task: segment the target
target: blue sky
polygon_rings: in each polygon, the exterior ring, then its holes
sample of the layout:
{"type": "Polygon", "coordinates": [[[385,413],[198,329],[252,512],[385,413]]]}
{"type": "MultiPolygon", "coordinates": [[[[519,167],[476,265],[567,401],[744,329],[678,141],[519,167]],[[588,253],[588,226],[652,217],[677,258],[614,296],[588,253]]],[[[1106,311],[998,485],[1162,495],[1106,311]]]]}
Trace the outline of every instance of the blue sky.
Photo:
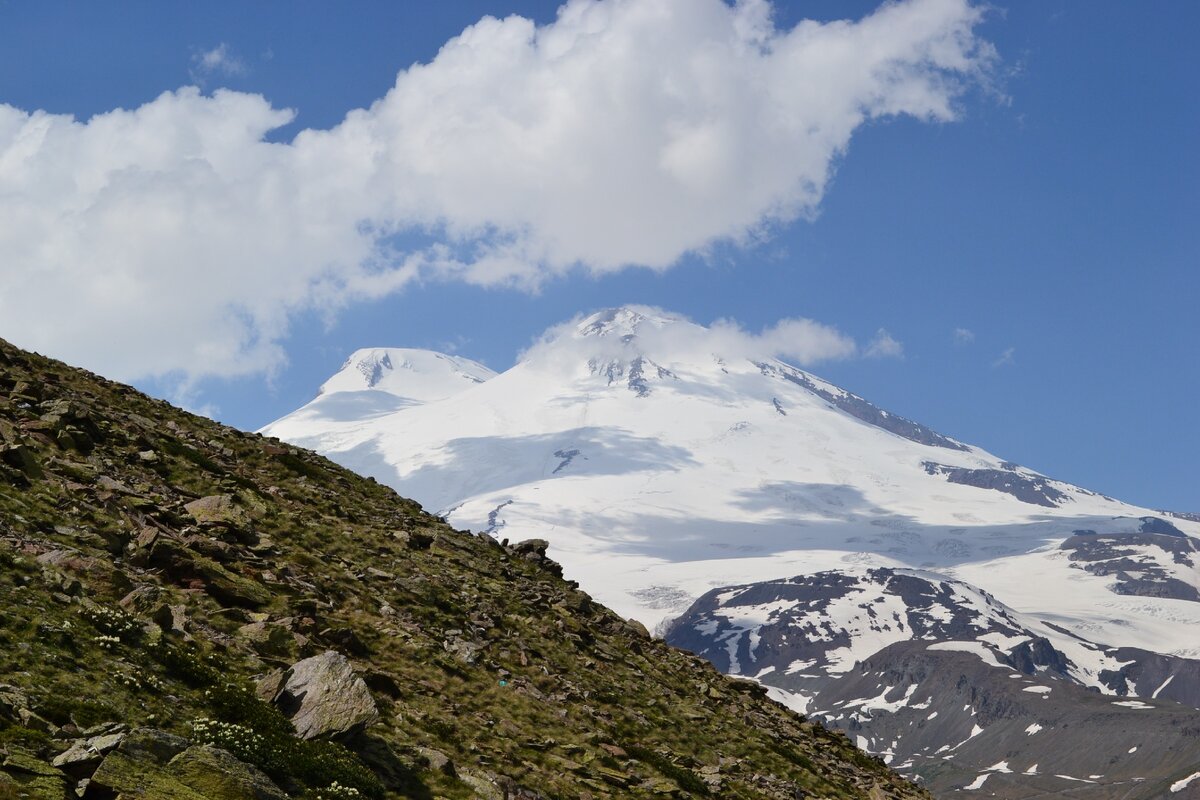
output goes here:
{"type": "MultiPolygon", "coordinates": [[[[1,336],[187,402],[241,428],[255,428],[301,405],[355,347],[385,345],[451,349],[501,370],[542,330],[586,310],[624,303],[656,304],[704,323],[731,317],[753,331],[790,317],[814,318],[866,344],[883,328],[903,345],[903,357],[832,360],[812,366],[815,372],[887,408],[1054,476],[1146,506],[1200,511],[1199,315],[1200,118],[1199,10],[1191,3],[1047,2],[993,3],[971,34],[996,50],[984,78],[961,76],[952,119],[880,117],[855,126],[846,151],[831,156],[832,179],[799,217],[763,218],[751,241],[715,234],[700,253],[682,246],[655,269],[588,266],[653,250],[608,251],[592,241],[567,254],[584,262],[484,286],[469,268],[338,295],[327,302],[283,294],[274,305],[245,309],[255,343],[182,341],[195,352],[250,353],[261,369],[199,368],[170,349],[145,360],[114,332],[128,324],[149,342],[162,338],[171,318],[136,311],[172,297],[219,298],[228,277],[185,266],[161,280],[121,272],[124,245],[142,232],[123,217],[113,255],[86,247],[94,227],[75,235],[73,283],[96,278],[86,295],[57,295],[32,245],[0,228],[0,311],[1,336]],[[113,293],[124,297],[109,316],[88,316],[113,293]],[[39,315],[24,324],[13,309],[18,303],[39,315]]],[[[266,141],[287,144],[304,129],[327,131],[386,95],[402,69],[432,61],[444,44],[485,15],[524,15],[542,26],[555,21],[556,2],[357,3],[353,15],[321,3],[93,4],[0,2],[0,102],[24,114],[41,110],[81,121],[117,108],[135,109],[183,86],[199,85],[202,99],[222,88],[263,96],[270,107],[220,106],[221,118],[242,116],[266,141]],[[291,108],[292,121],[270,114],[291,108]]],[[[858,19],[876,10],[875,2],[779,2],[774,5],[774,30],[786,33],[801,19],[858,19]]],[[[387,236],[394,259],[447,237],[437,227],[387,236]]],[[[250,261],[244,293],[259,296],[288,274],[283,266],[250,261]]],[[[85,173],[96,148],[69,144],[62,169],[85,173]]],[[[177,187],[154,186],[135,218],[149,220],[177,187]]],[[[64,192],[87,183],[51,171],[28,184],[64,192]]],[[[0,197],[5,193],[3,154],[18,152],[0,120],[0,197]]],[[[272,151],[243,147],[228,160],[269,161],[272,151]]],[[[622,222],[608,207],[580,208],[602,225],[622,222]]],[[[454,255],[492,237],[487,233],[454,239],[454,255]]],[[[300,195],[319,181],[314,177],[284,192],[300,195]]],[[[204,114],[206,105],[184,99],[177,106],[204,114]]],[[[172,172],[187,197],[187,170],[172,172]]],[[[157,257],[170,258],[172,241],[165,237],[157,257]]],[[[222,196],[214,194],[214,219],[220,220],[222,196]]],[[[647,71],[664,67],[642,52],[647,71]]],[[[181,240],[178,253],[191,254],[197,246],[181,240]]],[[[783,151],[765,166],[787,166],[783,151]]]]}

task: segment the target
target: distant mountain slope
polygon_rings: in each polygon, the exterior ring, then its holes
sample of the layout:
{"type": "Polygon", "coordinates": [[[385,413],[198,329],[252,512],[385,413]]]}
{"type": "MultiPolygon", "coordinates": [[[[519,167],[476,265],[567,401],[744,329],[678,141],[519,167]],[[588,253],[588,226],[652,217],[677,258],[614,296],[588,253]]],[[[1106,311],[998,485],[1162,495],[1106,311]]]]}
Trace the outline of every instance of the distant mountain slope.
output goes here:
{"type": "Polygon", "coordinates": [[[655,641],[560,578],[542,543],[509,546],[455,531],[390,490],[302,450],[200,419],[120,385],[0,343],[0,797],[64,800],[69,797],[163,800],[345,800],[352,797],[525,799],[560,797],[895,798],[924,796],[846,740],[766,700],[762,688],[722,676],[695,656],[655,641]]]}
{"type": "Polygon", "coordinates": [[[1069,792],[1080,798],[1156,798],[1194,770],[1200,758],[1200,662],[1125,648],[1105,648],[1010,609],[973,587],[928,573],[890,568],[829,572],[710,591],[670,626],[666,641],[702,654],[723,671],[759,679],[781,701],[847,731],[860,745],[943,795],[965,790],[1012,798],[1069,792]]]}

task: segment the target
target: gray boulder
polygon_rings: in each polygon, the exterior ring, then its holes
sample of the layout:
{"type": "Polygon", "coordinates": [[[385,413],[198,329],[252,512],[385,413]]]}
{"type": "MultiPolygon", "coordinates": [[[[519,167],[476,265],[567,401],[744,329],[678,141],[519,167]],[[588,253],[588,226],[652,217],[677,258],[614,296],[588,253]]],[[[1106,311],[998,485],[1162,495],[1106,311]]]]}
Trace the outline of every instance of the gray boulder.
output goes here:
{"type": "Polygon", "coordinates": [[[352,666],[345,657],[334,651],[329,651],[296,663],[280,677],[276,678],[278,688],[271,692],[271,700],[292,722],[299,737],[306,739],[349,735],[359,731],[377,719],[378,711],[374,700],[364,681],[354,673],[352,666]]]}

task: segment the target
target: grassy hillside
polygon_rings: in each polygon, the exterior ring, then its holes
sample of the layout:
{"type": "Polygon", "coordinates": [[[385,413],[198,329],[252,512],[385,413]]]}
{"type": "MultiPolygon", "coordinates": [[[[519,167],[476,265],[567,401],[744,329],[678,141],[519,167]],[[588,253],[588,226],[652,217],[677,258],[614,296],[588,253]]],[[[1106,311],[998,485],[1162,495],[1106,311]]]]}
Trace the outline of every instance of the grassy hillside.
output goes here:
{"type": "Polygon", "coordinates": [[[88,798],[340,798],[910,797],[925,796],[835,734],[769,702],[757,687],[723,677],[702,660],[652,639],[562,579],[537,546],[511,546],[452,530],[417,505],[312,453],[200,419],[129,388],[0,343],[0,797],[74,798],[77,784],[88,798]],[[348,658],[372,708],[355,729],[306,740],[296,737],[288,701],[271,702],[295,662],[332,651],[348,658]]]}

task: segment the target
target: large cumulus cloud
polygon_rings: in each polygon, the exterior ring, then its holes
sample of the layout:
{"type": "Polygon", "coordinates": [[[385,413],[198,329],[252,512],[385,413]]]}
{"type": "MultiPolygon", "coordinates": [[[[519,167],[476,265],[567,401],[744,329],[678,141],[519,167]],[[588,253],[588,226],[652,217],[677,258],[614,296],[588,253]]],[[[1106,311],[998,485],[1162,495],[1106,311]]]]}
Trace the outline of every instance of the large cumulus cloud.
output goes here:
{"type": "Polygon", "coordinates": [[[982,12],[967,0],[913,0],[887,4],[863,20],[776,28],[767,0],[573,0],[545,27],[519,17],[482,20],[445,44],[434,60],[402,71],[387,95],[328,130],[304,130],[288,143],[269,143],[267,134],[294,118],[256,94],[179,88],[133,110],[117,110],[85,120],[0,105],[0,336],[125,379],[168,374],[233,376],[269,370],[284,362],[280,343],[297,311],[335,312],[359,299],[383,296],[420,277],[528,287],[574,269],[602,273],[633,266],[661,269],[719,242],[743,243],[815,210],[855,129],[870,119],[900,114],[933,121],[953,120],[957,96],[988,69],[993,51],[975,34],[982,12]]]}

